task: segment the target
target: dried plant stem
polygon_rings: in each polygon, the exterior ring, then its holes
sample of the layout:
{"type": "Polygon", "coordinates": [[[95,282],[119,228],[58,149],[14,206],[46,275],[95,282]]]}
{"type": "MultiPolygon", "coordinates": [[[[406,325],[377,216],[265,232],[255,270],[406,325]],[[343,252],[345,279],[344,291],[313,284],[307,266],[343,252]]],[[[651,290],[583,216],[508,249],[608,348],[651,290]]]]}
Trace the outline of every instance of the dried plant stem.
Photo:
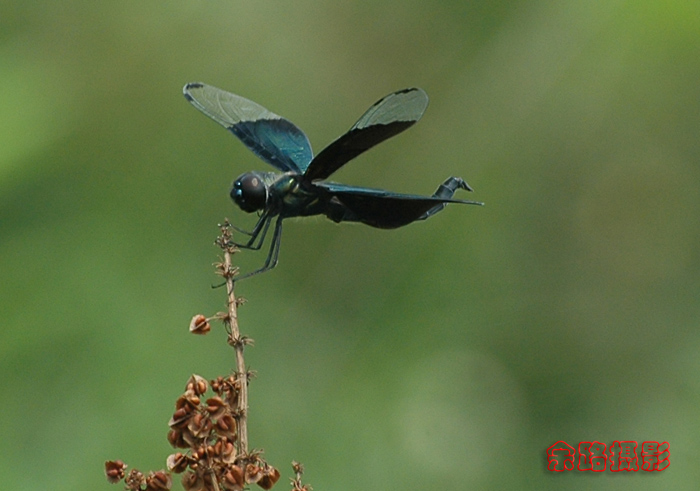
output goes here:
{"type": "Polygon", "coordinates": [[[210,473],[211,477],[211,482],[213,489],[213,491],[220,491],[220,487],[219,486],[214,472],[212,472],[210,473]]]}
{"type": "Polygon", "coordinates": [[[224,320],[228,333],[228,344],[234,348],[236,360],[236,378],[239,384],[238,403],[236,418],[238,425],[238,454],[246,457],[248,453],[247,415],[248,411],[248,374],[244,359],[244,349],[246,344],[251,344],[251,339],[241,336],[238,323],[237,309],[241,301],[236,298],[234,287],[234,277],[237,273],[237,268],[232,265],[232,255],[239,250],[232,245],[230,225],[227,220],[221,227],[221,235],[217,241],[223,251],[224,259],[221,269],[221,273],[224,278],[227,292],[227,311],[224,320]]]}
{"type": "MultiPolygon", "coordinates": [[[[223,278],[227,293],[227,309],[210,317],[199,314],[193,316],[188,330],[193,334],[204,335],[211,331],[210,320],[223,321],[227,334],[227,343],[234,349],[236,362],[235,373],[209,380],[194,373],[188,380],[184,391],[175,402],[175,409],[169,422],[168,441],[177,451],[166,458],[167,469],[145,474],[137,469],[125,472],[127,465],[121,460],[105,461],[105,474],[110,483],[123,481],[128,491],[166,491],[172,488],[172,474],[181,474],[182,485],[188,491],[243,491],[250,484],[255,484],[265,491],[270,490],[280,478],[280,472],[262,458],[262,450],[249,450],[247,425],[248,407],[248,384],[252,373],[246,369],[244,358],[245,346],[253,343],[249,337],[241,335],[236,310],[243,300],[235,296],[234,287],[238,268],[233,266],[232,257],[238,250],[231,237],[231,226],[228,220],[221,224],[216,243],[223,252],[223,261],[215,263],[217,273],[223,278]],[[206,397],[210,390],[214,393],[214,397],[206,397]]],[[[292,491],[311,491],[308,486],[301,485],[301,465],[295,464],[296,477],[292,491]]]]}

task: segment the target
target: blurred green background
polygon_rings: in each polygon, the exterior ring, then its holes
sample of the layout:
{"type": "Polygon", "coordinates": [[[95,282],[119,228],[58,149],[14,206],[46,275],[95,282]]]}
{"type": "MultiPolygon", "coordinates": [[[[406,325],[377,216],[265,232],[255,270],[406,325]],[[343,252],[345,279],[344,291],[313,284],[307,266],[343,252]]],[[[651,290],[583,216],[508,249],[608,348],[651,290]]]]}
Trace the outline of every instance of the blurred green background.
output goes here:
{"type": "MultiPolygon", "coordinates": [[[[247,169],[271,170],[231,135],[191,107],[180,94],[184,82],[203,81],[253,99],[304,128],[317,152],[342,133],[377,99],[396,89],[420,85],[432,101],[420,124],[357,159],[333,176],[335,181],[429,195],[448,175],[464,176],[485,208],[451,206],[433,219],[390,232],[314,219],[286,223],[278,269],[240,284],[237,291],[249,300],[240,313],[241,329],[257,341],[246,362],[259,373],[251,388],[250,440],[285,477],[275,489],[287,489],[293,458],[306,464],[306,479],[316,490],[405,489],[697,489],[700,482],[700,328],[700,3],[691,1],[378,1],[210,1],[10,2],[0,4],[0,274],[2,417],[0,424],[0,481],[5,489],[115,489],[104,478],[103,461],[119,458],[142,470],[163,468],[170,449],[165,437],[174,402],[192,372],[211,378],[229,373],[234,361],[220,328],[202,339],[186,332],[191,315],[224,309],[224,291],[213,290],[216,224],[227,217],[246,227],[255,221],[229,202],[229,182],[247,169]],[[552,473],[546,470],[545,449],[560,439],[576,447],[580,441],[669,441],[672,466],[660,473],[552,473]]],[[[237,255],[243,271],[260,266],[265,252],[237,255]]]]}

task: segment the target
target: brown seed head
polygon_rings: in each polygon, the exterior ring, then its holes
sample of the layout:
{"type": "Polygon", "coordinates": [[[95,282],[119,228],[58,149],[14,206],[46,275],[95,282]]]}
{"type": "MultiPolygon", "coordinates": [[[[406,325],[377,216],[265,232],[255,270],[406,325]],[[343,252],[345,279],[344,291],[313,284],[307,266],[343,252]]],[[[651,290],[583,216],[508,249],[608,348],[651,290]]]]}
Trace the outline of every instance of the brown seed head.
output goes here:
{"type": "Polygon", "coordinates": [[[124,462],[120,460],[114,461],[105,461],[105,473],[107,478],[110,483],[117,483],[125,477],[125,470],[127,466],[124,462]]]}
{"type": "Polygon", "coordinates": [[[257,483],[260,487],[266,490],[270,490],[279,479],[280,475],[279,471],[275,468],[271,466],[266,466],[263,470],[263,475],[257,483]]]}
{"type": "Polygon", "coordinates": [[[171,489],[172,485],[172,481],[171,476],[167,473],[163,471],[158,471],[149,473],[149,475],[146,479],[146,491],[166,491],[171,489]]]}
{"type": "Polygon", "coordinates": [[[166,461],[166,465],[168,469],[172,472],[177,473],[181,473],[185,471],[189,463],[189,458],[185,455],[179,452],[169,455],[166,461]]]}
{"type": "Polygon", "coordinates": [[[208,389],[208,384],[206,380],[202,377],[198,375],[193,374],[189,379],[186,385],[186,393],[192,391],[195,395],[199,396],[205,393],[208,389]]]}
{"type": "Polygon", "coordinates": [[[209,453],[212,455],[218,460],[222,463],[227,464],[232,464],[235,460],[237,454],[235,445],[225,437],[221,437],[214,445],[212,451],[209,453]]]}
{"type": "Polygon", "coordinates": [[[189,328],[190,332],[194,334],[201,335],[207,334],[211,330],[211,326],[208,320],[205,316],[199,314],[194,316],[191,320],[189,328]]]}
{"type": "Polygon", "coordinates": [[[207,407],[207,411],[212,418],[216,419],[223,415],[226,409],[226,405],[224,401],[218,396],[210,398],[206,401],[207,407]]]}
{"type": "Polygon", "coordinates": [[[222,477],[221,482],[223,488],[229,491],[241,491],[243,488],[245,483],[243,470],[238,466],[233,465],[228,467],[226,471],[222,477]]]}
{"type": "Polygon", "coordinates": [[[181,482],[182,482],[182,485],[186,491],[200,491],[204,490],[204,482],[202,478],[197,474],[193,472],[187,472],[183,474],[181,482]]]}
{"type": "Polygon", "coordinates": [[[215,430],[219,435],[234,440],[237,438],[237,427],[235,419],[229,414],[224,414],[216,421],[215,430]]]}

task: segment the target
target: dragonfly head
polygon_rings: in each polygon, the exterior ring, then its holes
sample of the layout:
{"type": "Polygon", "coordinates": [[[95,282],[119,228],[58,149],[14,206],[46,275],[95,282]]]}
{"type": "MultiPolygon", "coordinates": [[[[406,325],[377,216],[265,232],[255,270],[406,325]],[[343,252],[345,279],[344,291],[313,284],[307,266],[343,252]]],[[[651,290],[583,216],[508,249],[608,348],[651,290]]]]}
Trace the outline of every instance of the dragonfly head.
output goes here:
{"type": "Polygon", "coordinates": [[[258,173],[254,172],[249,172],[239,176],[234,182],[230,194],[232,199],[243,211],[252,212],[265,209],[268,193],[266,183],[258,173]]]}

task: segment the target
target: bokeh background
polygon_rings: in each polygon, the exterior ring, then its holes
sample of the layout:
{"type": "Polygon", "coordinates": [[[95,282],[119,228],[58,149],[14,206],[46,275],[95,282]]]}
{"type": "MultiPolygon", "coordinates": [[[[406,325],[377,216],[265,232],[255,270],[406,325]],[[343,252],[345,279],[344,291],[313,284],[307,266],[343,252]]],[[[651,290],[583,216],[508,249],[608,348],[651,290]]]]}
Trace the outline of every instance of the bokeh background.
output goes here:
{"type": "MultiPolygon", "coordinates": [[[[207,1],[11,2],[0,3],[0,270],[1,358],[0,481],[5,489],[115,489],[104,480],[103,461],[119,458],[140,469],[160,469],[171,450],[165,437],[174,402],[191,372],[210,378],[230,372],[234,360],[221,329],[202,339],[186,332],[191,315],[224,309],[223,290],[213,290],[216,225],[227,216],[243,227],[255,222],[232,205],[227,190],[235,176],[250,169],[270,170],[231,135],[191,107],[180,94],[184,82],[203,81],[251,98],[303,127],[317,151],[345,131],[375,100],[396,89],[420,85],[432,99],[421,123],[347,165],[333,177],[335,181],[428,195],[450,174],[466,178],[485,208],[453,206],[430,220],[391,232],[315,219],[286,223],[278,269],[240,284],[237,291],[249,300],[240,313],[242,330],[257,341],[246,362],[259,373],[251,388],[250,439],[285,476],[275,489],[285,489],[293,458],[306,464],[306,479],[316,490],[403,489],[697,489],[700,482],[700,274],[700,3],[691,1],[331,1],[211,0],[207,1]],[[580,441],[669,441],[672,466],[660,473],[552,473],[546,470],[545,449],[560,439],[576,447],[580,441]]],[[[265,252],[238,255],[243,271],[260,266],[265,252]]]]}

